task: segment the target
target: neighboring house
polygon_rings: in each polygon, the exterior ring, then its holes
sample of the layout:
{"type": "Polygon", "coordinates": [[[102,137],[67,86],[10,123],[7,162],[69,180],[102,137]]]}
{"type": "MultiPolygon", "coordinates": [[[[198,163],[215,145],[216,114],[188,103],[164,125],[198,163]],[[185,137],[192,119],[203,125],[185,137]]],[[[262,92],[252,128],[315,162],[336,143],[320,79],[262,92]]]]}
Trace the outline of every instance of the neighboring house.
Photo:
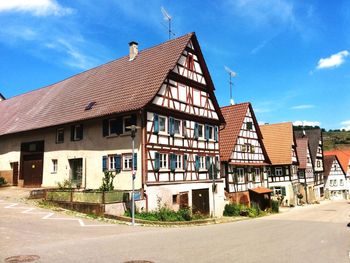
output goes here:
{"type": "Polygon", "coordinates": [[[296,141],[297,148],[296,148],[298,160],[299,160],[298,173],[299,182],[300,184],[299,191],[303,196],[303,201],[307,203],[311,203],[315,201],[314,182],[314,176],[313,163],[312,163],[308,138],[304,137],[305,138],[297,138],[296,141]]]}
{"type": "Polygon", "coordinates": [[[345,172],[347,185],[348,187],[348,192],[350,192],[350,150],[337,149],[335,150],[325,151],[324,155],[336,155],[339,162],[344,172],[345,172]]]}
{"type": "Polygon", "coordinates": [[[325,155],[324,159],[325,169],[325,185],[326,197],[332,200],[347,199],[349,195],[349,190],[348,183],[346,180],[346,175],[336,155],[325,155]]]}
{"type": "Polygon", "coordinates": [[[314,173],[314,187],[315,199],[318,200],[322,199],[324,196],[324,175],[323,152],[323,139],[321,129],[317,128],[318,129],[311,129],[303,131],[295,131],[295,138],[301,138],[306,137],[309,141],[310,152],[313,165],[314,173]]]}
{"type": "Polygon", "coordinates": [[[250,103],[243,103],[234,105],[222,107],[221,110],[226,122],[225,128],[220,131],[220,144],[221,174],[225,177],[226,183],[226,194],[230,201],[236,203],[240,203],[248,205],[251,202],[261,203],[263,209],[270,205],[270,196],[271,190],[267,188],[267,176],[265,166],[270,164],[269,159],[262,141],[262,136],[252,107],[250,103]],[[256,196],[259,200],[255,200],[256,196]]]}
{"type": "Polygon", "coordinates": [[[267,151],[268,156],[271,162],[271,165],[268,169],[268,185],[273,191],[274,197],[282,200],[282,205],[297,205],[297,196],[299,188],[298,175],[297,176],[298,159],[296,153],[296,145],[294,136],[292,123],[288,122],[286,123],[281,123],[265,125],[261,125],[260,128],[263,139],[263,143],[267,151]]]}
{"type": "Polygon", "coordinates": [[[185,206],[192,206],[195,212],[213,213],[215,200],[216,216],[223,210],[224,190],[224,180],[219,177],[219,127],[224,120],[214,94],[214,86],[202,54],[195,34],[191,33],[139,52],[137,42],[129,43],[129,55],[71,77],[52,85],[5,100],[0,102],[0,171],[11,171],[13,176],[12,181],[21,185],[51,187],[66,179],[83,188],[99,188],[105,170],[116,172],[114,184],[115,189],[130,190],[132,183],[132,161],[134,157],[136,173],[135,187],[145,199],[148,210],[157,208],[158,201],[176,209],[185,206]],[[136,125],[140,128],[136,133],[135,142],[136,154],[132,156],[130,125],[136,125]]]}

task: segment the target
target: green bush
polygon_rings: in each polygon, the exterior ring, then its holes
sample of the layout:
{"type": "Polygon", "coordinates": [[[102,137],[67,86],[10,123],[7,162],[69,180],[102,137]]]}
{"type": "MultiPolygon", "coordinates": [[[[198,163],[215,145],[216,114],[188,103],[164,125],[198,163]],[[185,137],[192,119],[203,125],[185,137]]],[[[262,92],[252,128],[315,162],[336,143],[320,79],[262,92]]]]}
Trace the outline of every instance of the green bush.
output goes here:
{"type": "Polygon", "coordinates": [[[7,184],[7,183],[5,179],[6,178],[0,177],[0,186],[3,185],[7,184]]]}
{"type": "Polygon", "coordinates": [[[279,201],[275,200],[272,200],[271,207],[273,213],[279,213],[279,201]]]}
{"type": "Polygon", "coordinates": [[[242,205],[236,204],[226,204],[225,206],[223,215],[226,216],[239,216],[242,208],[242,205]]]}
{"type": "Polygon", "coordinates": [[[259,205],[254,202],[253,203],[252,201],[251,206],[252,207],[248,208],[248,216],[251,217],[256,217],[260,215],[261,214],[261,210],[259,206],[259,205]]]}
{"type": "Polygon", "coordinates": [[[104,178],[102,180],[102,184],[99,189],[99,190],[104,191],[110,191],[114,190],[113,181],[116,175],[116,174],[111,171],[105,171],[104,174],[104,178]]]}
{"type": "Polygon", "coordinates": [[[57,185],[60,190],[71,190],[73,188],[72,183],[70,180],[65,179],[63,182],[57,182],[57,185]]]}

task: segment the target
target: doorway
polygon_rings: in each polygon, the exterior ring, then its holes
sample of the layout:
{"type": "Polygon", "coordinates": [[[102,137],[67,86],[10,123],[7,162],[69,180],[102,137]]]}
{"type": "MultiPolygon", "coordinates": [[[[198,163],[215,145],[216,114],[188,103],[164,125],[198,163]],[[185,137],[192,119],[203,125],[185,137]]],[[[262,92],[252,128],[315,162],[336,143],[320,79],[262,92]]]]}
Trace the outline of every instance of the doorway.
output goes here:
{"type": "Polygon", "coordinates": [[[83,159],[81,158],[78,158],[74,159],[69,159],[70,173],[70,180],[72,183],[72,185],[78,188],[80,188],[82,184],[83,168],[83,159]]]}
{"type": "Polygon", "coordinates": [[[202,189],[192,190],[192,207],[193,213],[200,213],[206,215],[210,214],[209,213],[209,188],[204,188],[206,189],[202,189]]]}

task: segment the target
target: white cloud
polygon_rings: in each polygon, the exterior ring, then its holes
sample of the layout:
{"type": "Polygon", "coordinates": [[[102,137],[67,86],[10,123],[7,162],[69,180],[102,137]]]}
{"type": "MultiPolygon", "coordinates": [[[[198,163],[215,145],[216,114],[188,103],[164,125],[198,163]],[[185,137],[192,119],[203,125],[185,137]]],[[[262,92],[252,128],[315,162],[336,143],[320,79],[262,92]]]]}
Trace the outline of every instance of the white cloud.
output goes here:
{"type": "Polygon", "coordinates": [[[318,69],[325,69],[330,68],[337,67],[344,63],[345,62],[345,58],[350,55],[350,53],[346,50],[339,52],[330,56],[326,58],[322,58],[318,61],[317,68],[318,69]]]}
{"type": "Polygon", "coordinates": [[[36,16],[44,16],[53,15],[58,16],[70,14],[74,11],[70,8],[63,7],[54,0],[0,0],[0,12],[19,12],[30,13],[36,16]]]}
{"type": "Polygon", "coordinates": [[[295,110],[308,109],[313,108],[316,106],[308,104],[304,104],[302,105],[298,105],[291,107],[291,109],[295,110]]]}
{"type": "Polygon", "coordinates": [[[346,129],[344,130],[350,131],[350,120],[347,120],[342,122],[339,124],[344,125],[341,129],[341,130],[346,129]]]}
{"type": "Polygon", "coordinates": [[[299,121],[294,121],[293,124],[295,126],[320,126],[321,123],[317,121],[305,121],[307,120],[302,121],[298,120],[299,121]]]}

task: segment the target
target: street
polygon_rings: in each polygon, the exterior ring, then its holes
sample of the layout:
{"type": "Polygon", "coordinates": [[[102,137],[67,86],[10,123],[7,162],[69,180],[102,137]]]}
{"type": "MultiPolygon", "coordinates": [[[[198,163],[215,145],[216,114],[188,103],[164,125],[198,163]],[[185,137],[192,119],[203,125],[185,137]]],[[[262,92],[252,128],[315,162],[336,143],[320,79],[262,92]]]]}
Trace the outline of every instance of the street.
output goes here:
{"type": "Polygon", "coordinates": [[[255,219],[223,224],[200,226],[176,227],[146,227],[104,223],[96,220],[84,219],[47,210],[33,207],[29,205],[2,199],[0,203],[0,261],[12,256],[27,255],[36,255],[41,258],[34,262],[123,262],[137,260],[145,260],[153,262],[305,262],[349,262],[350,242],[350,228],[346,226],[350,221],[350,204],[345,201],[332,202],[326,201],[318,205],[294,208],[289,211],[276,215],[255,219]]]}

